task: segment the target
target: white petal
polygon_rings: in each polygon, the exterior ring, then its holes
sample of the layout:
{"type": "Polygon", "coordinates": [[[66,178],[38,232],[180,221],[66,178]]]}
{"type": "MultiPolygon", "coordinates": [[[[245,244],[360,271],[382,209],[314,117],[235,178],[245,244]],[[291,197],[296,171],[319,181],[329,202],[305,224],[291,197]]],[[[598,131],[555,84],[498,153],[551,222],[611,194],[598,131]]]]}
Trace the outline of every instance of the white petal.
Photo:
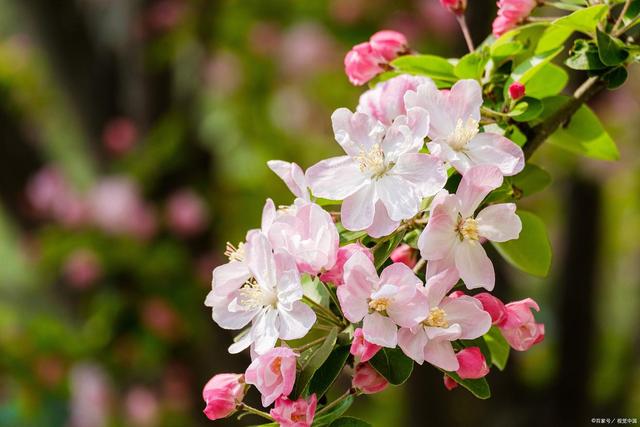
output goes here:
{"type": "Polygon", "coordinates": [[[462,296],[458,298],[446,298],[439,307],[446,312],[447,321],[451,324],[458,324],[461,328],[461,332],[460,339],[475,339],[487,333],[491,326],[491,316],[476,304],[476,300],[472,297],[468,296],[462,296]]]}
{"type": "Polygon", "coordinates": [[[443,163],[435,157],[430,155],[418,153],[409,153],[399,157],[398,161],[390,173],[401,177],[415,186],[420,197],[424,197],[433,196],[443,188],[447,179],[447,174],[443,163]]]}
{"type": "Polygon", "coordinates": [[[307,182],[304,173],[298,164],[278,160],[272,160],[267,162],[268,167],[280,177],[295,196],[308,200],[310,199],[307,182]]]}
{"type": "Polygon", "coordinates": [[[390,218],[395,221],[399,221],[411,218],[416,215],[419,209],[421,198],[412,185],[400,177],[391,175],[386,175],[375,182],[377,193],[380,199],[384,204],[390,218]]]}
{"type": "Polygon", "coordinates": [[[355,231],[363,230],[372,225],[375,213],[374,207],[377,200],[376,187],[372,184],[368,184],[361,188],[355,193],[346,198],[342,203],[341,214],[342,225],[348,230],[355,231]]]}
{"type": "MultiPolygon", "coordinates": [[[[221,296],[226,296],[240,288],[251,276],[251,274],[247,266],[244,262],[238,262],[234,261],[219,266],[214,269],[212,275],[212,295],[221,296]]],[[[210,306],[212,305],[209,303],[205,302],[205,305],[210,306]]]]}
{"type": "Polygon", "coordinates": [[[414,330],[407,328],[401,328],[398,332],[398,345],[407,356],[415,361],[416,363],[421,364],[424,362],[424,348],[427,342],[427,338],[423,328],[419,327],[414,330]]]}
{"type": "Polygon", "coordinates": [[[278,330],[277,326],[278,322],[278,310],[271,308],[265,309],[255,318],[250,331],[254,345],[255,352],[259,354],[263,354],[274,347],[278,339],[278,330]]]}
{"type": "Polygon", "coordinates": [[[520,218],[515,214],[516,205],[512,203],[491,205],[483,209],[476,217],[479,235],[486,238],[491,241],[498,242],[503,242],[518,238],[522,228],[522,224],[520,218]]]}
{"type": "Polygon", "coordinates": [[[292,310],[278,309],[279,315],[279,335],[281,339],[288,340],[296,339],[304,337],[316,321],[316,315],[312,309],[301,301],[297,301],[292,304],[292,310]]]}
{"type": "Polygon", "coordinates": [[[451,342],[446,340],[430,340],[426,345],[424,349],[424,359],[431,364],[444,370],[452,372],[459,370],[459,363],[455,355],[451,342]]]}
{"type": "Polygon", "coordinates": [[[391,219],[382,201],[378,200],[375,206],[375,215],[372,223],[366,230],[369,235],[374,238],[378,238],[389,235],[398,228],[400,221],[395,221],[391,219]]]}
{"type": "Polygon", "coordinates": [[[460,119],[465,123],[469,117],[478,122],[480,119],[480,108],[483,104],[482,89],[480,85],[476,80],[470,79],[457,81],[450,90],[448,94],[448,106],[456,119],[460,119]]]}
{"type": "Polygon", "coordinates": [[[525,160],[523,151],[517,144],[501,135],[493,133],[480,133],[473,138],[466,146],[465,151],[474,164],[490,164],[498,167],[503,175],[508,176],[514,175],[520,172],[524,167],[525,160]]]}
{"type": "Polygon", "coordinates": [[[260,285],[269,288],[275,286],[276,282],[276,268],[274,256],[272,252],[272,248],[266,237],[261,233],[254,233],[250,235],[249,240],[245,246],[245,254],[246,262],[257,281],[260,285]]]}
{"type": "Polygon", "coordinates": [[[371,343],[390,348],[395,348],[397,344],[397,326],[390,318],[383,316],[376,312],[373,313],[364,317],[363,326],[363,333],[366,340],[371,343]]]}
{"type": "Polygon", "coordinates": [[[368,181],[364,174],[360,170],[356,161],[348,156],[330,158],[319,162],[307,169],[306,178],[314,196],[335,200],[342,200],[356,192],[365,185],[368,181]]]}
{"type": "Polygon", "coordinates": [[[246,331],[239,339],[228,348],[228,352],[231,354],[235,354],[239,353],[249,347],[253,342],[252,336],[250,331],[246,331]]]}
{"type": "Polygon", "coordinates": [[[482,287],[490,291],[493,290],[495,282],[495,275],[492,263],[481,244],[477,241],[465,240],[456,246],[455,253],[455,261],[456,267],[468,290],[482,287]]]}
{"type": "Polygon", "coordinates": [[[358,112],[354,113],[345,108],[338,108],[332,115],[332,124],[336,141],[340,144],[347,154],[351,156],[356,156],[363,150],[368,152],[373,145],[380,142],[385,131],[384,125],[368,114],[358,112]]]}
{"type": "Polygon", "coordinates": [[[456,194],[460,200],[461,204],[461,213],[464,219],[472,215],[489,192],[501,186],[503,181],[503,175],[497,167],[490,165],[479,165],[471,168],[465,173],[457,189],[456,194]]]}

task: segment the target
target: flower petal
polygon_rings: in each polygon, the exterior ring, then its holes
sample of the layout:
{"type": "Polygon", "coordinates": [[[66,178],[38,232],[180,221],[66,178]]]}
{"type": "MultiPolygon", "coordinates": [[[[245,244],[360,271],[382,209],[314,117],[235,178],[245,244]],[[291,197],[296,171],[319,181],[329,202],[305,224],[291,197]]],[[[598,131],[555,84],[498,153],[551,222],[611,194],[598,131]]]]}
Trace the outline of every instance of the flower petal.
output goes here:
{"type": "Polygon", "coordinates": [[[291,163],[279,160],[271,160],[267,162],[268,167],[282,179],[290,190],[295,196],[306,200],[310,200],[310,197],[307,183],[305,175],[300,166],[295,163],[291,163]]]}
{"type": "Polygon", "coordinates": [[[480,85],[476,80],[470,79],[466,79],[456,82],[448,93],[448,106],[455,120],[460,119],[465,122],[470,118],[477,121],[480,121],[480,108],[483,104],[482,89],[480,85]]]}
{"type": "Polygon", "coordinates": [[[447,174],[443,163],[435,157],[430,155],[419,153],[408,153],[399,157],[397,163],[390,172],[401,177],[406,181],[414,185],[417,190],[417,194],[422,198],[434,195],[444,187],[447,179],[447,174]]]}
{"type": "Polygon", "coordinates": [[[522,224],[520,218],[515,214],[516,206],[513,202],[501,204],[491,205],[483,209],[476,217],[479,235],[486,238],[491,241],[498,242],[503,242],[518,238],[522,228],[522,224]]]}
{"type": "Polygon", "coordinates": [[[512,141],[499,134],[485,132],[477,135],[468,143],[465,149],[466,153],[474,164],[489,164],[498,167],[503,175],[508,176],[514,175],[520,172],[524,167],[524,154],[521,148],[512,141]]]}
{"type": "Polygon", "coordinates": [[[455,253],[455,261],[456,267],[461,277],[468,289],[473,289],[483,287],[489,291],[493,290],[495,282],[495,275],[492,263],[481,244],[477,241],[465,240],[456,246],[455,253]]]}
{"type": "Polygon", "coordinates": [[[402,302],[402,303],[393,300],[387,309],[388,316],[398,325],[402,327],[413,327],[417,325],[427,317],[428,312],[428,308],[426,296],[422,292],[418,291],[414,295],[409,301],[402,302]]]}
{"type": "Polygon", "coordinates": [[[365,175],[361,172],[355,160],[348,156],[341,156],[327,159],[319,162],[309,168],[306,173],[306,178],[314,196],[326,198],[333,200],[342,200],[355,193],[364,186],[367,182],[365,175]]]}
{"type": "Polygon", "coordinates": [[[424,360],[446,371],[453,372],[459,370],[459,363],[455,355],[451,342],[447,340],[431,340],[424,346],[424,360]]]}
{"type": "Polygon", "coordinates": [[[397,326],[390,318],[383,316],[376,312],[365,316],[363,323],[363,333],[366,340],[371,343],[390,348],[395,348],[397,344],[397,326]]]}
{"type": "Polygon", "coordinates": [[[419,364],[423,364],[424,360],[424,348],[427,342],[427,338],[423,328],[419,327],[414,329],[402,328],[398,331],[398,345],[407,356],[419,364]]]}
{"type": "Polygon", "coordinates": [[[458,200],[455,195],[448,195],[445,200],[433,209],[427,225],[421,234],[418,241],[418,245],[422,257],[428,260],[442,259],[448,256],[454,247],[457,241],[459,241],[456,230],[457,218],[457,204],[458,200]]]}
{"type": "Polygon", "coordinates": [[[363,230],[372,225],[375,214],[375,207],[377,194],[375,185],[371,184],[367,184],[359,189],[357,192],[347,197],[342,203],[341,212],[342,225],[347,229],[353,231],[363,230]]]}
{"type": "Polygon", "coordinates": [[[503,175],[497,167],[490,165],[479,165],[471,168],[465,173],[458,187],[456,193],[461,203],[461,213],[464,218],[471,217],[477,208],[489,192],[501,186],[503,181],[503,175]]]}
{"type": "Polygon", "coordinates": [[[378,200],[375,205],[375,212],[373,222],[366,230],[371,237],[378,238],[391,234],[399,225],[401,221],[395,221],[390,218],[382,200],[378,200]]]}
{"type": "Polygon", "coordinates": [[[298,339],[304,337],[312,327],[316,320],[316,314],[311,308],[301,301],[296,301],[292,303],[292,307],[289,311],[278,307],[279,319],[279,324],[278,329],[280,339],[287,340],[298,339]]]}
{"type": "Polygon", "coordinates": [[[245,254],[246,262],[257,281],[262,286],[271,287],[276,284],[276,268],[274,256],[272,252],[272,248],[266,237],[261,233],[252,233],[245,247],[245,254]]]}
{"type": "Polygon", "coordinates": [[[376,190],[380,199],[384,204],[390,218],[395,221],[399,221],[404,219],[408,219],[416,215],[419,209],[421,199],[420,195],[416,192],[414,186],[410,184],[400,177],[391,175],[387,175],[376,181],[376,190]]]}
{"type": "Polygon", "coordinates": [[[250,332],[252,340],[254,345],[254,349],[257,354],[263,354],[274,347],[278,339],[278,330],[277,326],[279,313],[277,309],[267,308],[262,311],[254,320],[250,332]]]}
{"type": "Polygon", "coordinates": [[[340,144],[347,154],[353,157],[358,156],[361,150],[368,152],[374,144],[378,143],[382,140],[385,130],[384,126],[378,121],[370,115],[359,112],[353,113],[346,108],[338,108],[332,115],[331,119],[336,141],[340,144]]]}
{"type": "Polygon", "coordinates": [[[344,265],[344,285],[337,288],[337,295],[342,309],[346,318],[352,322],[359,322],[367,313],[369,308],[367,300],[373,292],[379,281],[376,270],[372,262],[366,255],[361,252],[355,252],[344,265]]]}
{"type": "Polygon", "coordinates": [[[485,311],[477,305],[473,297],[467,296],[461,296],[457,298],[445,298],[439,307],[445,311],[447,320],[450,324],[457,324],[461,326],[461,332],[460,339],[475,339],[485,334],[491,328],[491,316],[485,311]]]}

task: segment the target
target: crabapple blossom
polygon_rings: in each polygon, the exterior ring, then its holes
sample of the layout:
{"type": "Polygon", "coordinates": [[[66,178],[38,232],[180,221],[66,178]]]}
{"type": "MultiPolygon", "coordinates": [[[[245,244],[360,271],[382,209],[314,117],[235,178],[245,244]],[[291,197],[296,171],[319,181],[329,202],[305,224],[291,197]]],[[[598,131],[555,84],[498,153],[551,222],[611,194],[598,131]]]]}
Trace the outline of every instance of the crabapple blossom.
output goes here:
{"type": "Polygon", "coordinates": [[[365,394],[374,394],[383,391],[389,384],[387,380],[380,374],[368,363],[359,363],[355,368],[355,373],[352,380],[352,387],[359,390],[365,394]]]}
{"type": "Polygon", "coordinates": [[[498,6],[498,14],[492,25],[493,32],[494,36],[498,37],[517,26],[528,17],[538,4],[537,0],[499,0],[497,4],[498,6]]]}
{"type": "Polygon", "coordinates": [[[203,412],[210,420],[214,420],[224,418],[232,414],[236,409],[237,405],[241,403],[244,398],[245,392],[245,380],[243,374],[235,374],[225,373],[216,375],[209,380],[203,390],[203,398],[206,402],[206,406],[203,412]]]}
{"type": "Polygon", "coordinates": [[[397,330],[398,326],[409,328],[418,324],[427,314],[426,298],[419,290],[422,286],[420,279],[416,277],[412,270],[402,263],[395,263],[385,268],[379,277],[371,260],[361,253],[356,253],[346,262],[344,276],[346,283],[338,288],[337,295],[345,317],[353,323],[363,320],[363,335],[365,340],[371,343],[390,348],[394,348],[397,343],[397,330]]]}
{"type": "Polygon", "coordinates": [[[446,371],[457,371],[460,367],[451,342],[460,339],[475,339],[486,333],[491,328],[491,318],[482,308],[481,304],[473,298],[468,296],[460,296],[456,298],[451,298],[446,295],[455,284],[447,270],[428,278],[425,287],[420,290],[426,298],[427,313],[418,324],[412,327],[402,327],[398,333],[398,344],[406,355],[421,365],[425,361],[446,371]]]}
{"type": "Polygon", "coordinates": [[[294,260],[289,254],[281,249],[276,249],[275,254],[267,238],[260,231],[251,231],[241,253],[235,253],[231,256],[242,258],[217,267],[213,273],[212,289],[206,298],[205,305],[212,307],[212,318],[223,329],[241,329],[251,322],[251,328],[238,339],[229,349],[229,353],[237,353],[252,345],[256,354],[262,354],[274,347],[278,339],[288,340],[302,338],[316,321],[315,313],[301,301],[303,294],[299,273],[294,260]]]}
{"type": "Polygon", "coordinates": [[[489,293],[484,292],[474,295],[474,299],[475,298],[480,301],[482,305],[484,310],[489,313],[492,319],[492,324],[497,326],[501,326],[507,319],[508,313],[505,306],[502,301],[497,298],[489,293]]]}
{"type": "Polygon", "coordinates": [[[300,398],[297,401],[293,401],[283,396],[276,400],[275,407],[271,409],[270,414],[277,423],[282,427],[311,427],[315,414],[317,403],[317,397],[313,393],[308,399],[300,398]]]}
{"type": "Polygon", "coordinates": [[[427,81],[414,90],[409,90],[405,96],[405,104],[408,110],[419,106],[428,111],[432,121],[427,135],[432,140],[426,144],[430,152],[442,160],[449,163],[463,175],[474,165],[489,164],[497,166],[503,175],[510,176],[518,173],[524,168],[524,155],[521,148],[510,140],[499,134],[490,132],[479,132],[480,108],[483,103],[481,87],[477,80],[459,80],[450,90],[438,90],[432,81],[427,81]]]}
{"type": "Polygon", "coordinates": [[[245,374],[246,382],[255,386],[261,394],[262,403],[264,407],[271,405],[279,396],[288,396],[293,389],[296,376],[296,358],[299,356],[294,351],[286,347],[278,347],[270,350],[264,354],[259,356],[252,361],[245,374]]]}
{"type": "Polygon", "coordinates": [[[387,62],[391,61],[400,55],[407,52],[408,48],[408,42],[406,38],[403,34],[396,31],[388,30],[383,30],[375,33],[371,36],[369,41],[373,50],[387,62]]]}
{"type": "Polygon", "coordinates": [[[390,259],[394,262],[399,262],[403,263],[412,269],[416,265],[417,261],[417,251],[412,248],[407,244],[401,244],[395,249],[394,249],[390,255],[390,259]]]}
{"type": "Polygon", "coordinates": [[[455,372],[463,379],[477,379],[485,376],[490,372],[486,360],[479,347],[469,347],[459,351],[456,355],[459,365],[459,369],[455,372]]]}
{"type": "Polygon", "coordinates": [[[341,286],[344,282],[343,274],[344,272],[344,265],[352,255],[358,252],[362,253],[368,257],[373,262],[373,255],[371,251],[360,243],[352,243],[338,248],[335,264],[327,271],[322,274],[319,278],[324,282],[330,282],[337,286],[341,286]]]}
{"type": "Polygon", "coordinates": [[[507,316],[505,321],[499,326],[504,337],[513,349],[519,351],[525,351],[544,339],[545,331],[544,324],[536,323],[534,316],[531,310],[539,311],[539,306],[532,298],[527,298],[520,301],[513,302],[506,304],[507,316]]]}
{"type": "Polygon", "coordinates": [[[291,163],[279,160],[271,160],[267,162],[268,167],[281,178],[289,189],[296,197],[309,201],[310,197],[307,181],[303,171],[297,163],[291,163]]]}
{"type": "Polygon", "coordinates": [[[343,201],[341,211],[342,224],[346,229],[355,231],[364,230],[373,237],[381,237],[394,231],[402,220],[415,216],[418,212],[422,198],[438,193],[446,181],[446,172],[441,162],[431,155],[419,153],[429,127],[429,116],[423,108],[410,108],[405,115],[398,116],[390,127],[386,127],[374,118],[364,113],[353,113],[344,107],[335,111],[332,116],[333,127],[336,139],[345,151],[346,155],[323,160],[307,170],[306,176],[314,196],[343,201]]]}
{"type": "Polygon", "coordinates": [[[344,59],[345,71],[351,83],[355,85],[363,85],[380,73],[384,71],[390,61],[400,55],[408,52],[408,44],[406,38],[403,34],[393,31],[386,30],[375,33],[368,42],[364,42],[354,46],[347,54],[344,59]]]}
{"type": "Polygon", "coordinates": [[[354,332],[354,337],[350,349],[350,353],[356,357],[359,357],[359,362],[366,362],[372,358],[382,347],[378,345],[368,342],[364,337],[362,328],[357,328],[354,332]]]}
{"type": "Polygon", "coordinates": [[[467,4],[467,0],[440,0],[441,5],[456,15],[463,15],[466,9],[467,4]]]}
{"type": "Polygon", "coordinates": [[[427,225],[421,234],[418,243],[422,257],[429,261],[434,260],[445,265],[454,266],[468,289],[483,287],[490,291],[494,288],[495,276],[493,265],[481,244],[484,239],[496,242],[503,242],[518,238],[522,226],[520,218],[515,214],[516,205],[512,203],[497,204],[488,206],[475,215],[474,213],[488,193],[502,184],[503,178],[496,166],[482,165],[471,168],[463,177],[455,194],[448,194],[445,190],[437,196],[432,205],[431,214],[427,225]]]}
{"type": "Polygon", "coordinates": [[[526,90],[525,85],[519,82],[515,82],[510,85],[508,89],[509,93],[509,96],[514,100],[518,100],[525,96],[526,90]]]}

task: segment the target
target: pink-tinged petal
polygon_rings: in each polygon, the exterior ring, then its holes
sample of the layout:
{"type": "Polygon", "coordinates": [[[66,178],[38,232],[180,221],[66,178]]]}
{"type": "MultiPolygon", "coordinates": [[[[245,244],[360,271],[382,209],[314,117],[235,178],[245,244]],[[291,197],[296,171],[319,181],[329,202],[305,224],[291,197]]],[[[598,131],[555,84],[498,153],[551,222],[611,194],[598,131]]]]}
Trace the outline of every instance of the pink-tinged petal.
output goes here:
{"type": "Polygon", "coordinates": [[[447,320],[449,324],[458,324],[461,328],[461,334],[460,339],[475,339],[487,333],[491,326],[491,316],[485,311],[478,307],[477,302],[471,296],[463,296],[454,299],[446,297],[440,305],[440,308],[445,311],[447,320]]]}
{"type": "Polygon", "coordinates": [[[451,342],[447,340],[429,340],[424,348],[424,360],[433,365],[446,371],[452,372],[459,370],[459,363],[455,355],[451,342]]]}
{"type": "Polygon", "coordinates": [[[449,195],[446,200],[433,209],[427,225],[421,234],[418,241],[418,245],[422,257],[428,260],[436,260],[445,258],[450,254],[456,244],[459,240],[456,230],[457,222],[457,198],[453,195],[449,195]]]}
{"type": "Polygon", "coordinates": [[[202,395],[206,405],[204,412],[209,419],[214,420],[224,418],[232,414],[236,410],[236,405],[243,401],[245,392],[245,379],[243,375],[226,373],[216,375],[208,381],[203,390],[202,395]]]}
{"type": "Polygon", "coordinates": [[[389,235],[398,228],[400,221],[395,221],[390,218],[386,208],[381,200],[378,200],[375,205],[375,215],[372,223],[366,230],[369,235],[374,238],[378,238],[389,235]]]}
{"type": "Polygon", "coordinates": [[[426,296],[421,292],[417,291],[409,301],[400,303],[393,300],[387,309],[388,316],[398,325],[402,327],[413,327],[417,325],[427,317],[428,312],[428,308],[426,296]]]}
{"type": "Polygon", "coordinates": [[[390,127],[388,128],[382,141],[381,146],[385,154],[385,159],[389,162],[396,162],[399,157],[404,154],[415,153],[419,152],[422,147],[429,128],[429,117],[428,112],[424,109],[419,107],[415,107],[408,110],[406,115],[397,116],[390,127]]]}
{"type": "Polygon", "coordinates": [[[393,174],[401,177],[406,181],[414,185],[420,197],[425,197],[432,196],[439,192],[445,185],[447,178],[446,170],[443,163],[435,157],[430,155],[419,153],[408,153],[399,157],[397,162],[392,171],[393,174]]]}
{"type": "Polygon", "coordinates": [[[405,107],[404,96],[407,91],[416,89],[421,84],[431,79],[420,76],[413,76],[404,74],[377,84],[374,88],[365,92],[360,98],[358,105],[357,111],[369,114],[377,119],[385,125],[390,126],[397,117],[408,113],[405,107]]]}
{"type": "Polygon", "coordinates": [[[373,50],[386,61],[389,62],[394,59],[400,54],[405,53],[408,49],[408,42],[406,38],[403,34],[396,31],[388,30],[383,30],[377,32],[370,37],[370,44],[373,50]]]}
{"type": "Polygon", "coordinates": [[[344,284],[337,289],[337,295],[342,309],[346,318],[352,322],[357,322],[361,320],[368,311],[368,299],[373,292],[378,283],[378,276],[372,261],[364,254],[360,252],[355,252],[344,265],[344,284]]]}
{"type": "Polygon", "coordinates": [[[290,190],[295,196],[306,200],[310,199],[308,188],[305,175],[300,166],[295,163],[291,163],[279,160],[272,160],[267,162],[268,167],[282,179],[290,190]]]}
{"type": "Polygon", "coordinates": [[[445,280],[451,283],[456,284],[460,278],[459,274],[455,266],[455,260],[452,254],[450,257],[444,258],[440,260],[432,260],[427,263],[427,266],[425,276],[428,282],[429,278],[433,277],[442,273],[446,271],[446,273],[441,280],[445,280]]]}
{"type": "Polygon", "coordinates": [[[450,377],[449,376],[445,374],[443,377],[444,385],[447,390],[450,391],[458,387],[458,383],[450,377]]]}
{"type": "Polygon", "coordinates": [[[410,184],[401,177],[390,175],[386,175],[375,182],[377,193],[380,199],[384,204],[389,216],[392,220],[399,221],[411,218],[417,214],[421,201],[421,197],[415,190],[414,186],[410,184]]]}
{"type": "Polygon", "coordinates": [[[245,254],[246,262],[257,281],[262,286],[273,286],[276,282],[276,268],[274,256],[272,252],[272,248],[266,237],[261,233],[253,233],[249,236],[249,240],[245,246],[245,254]]]}
{"type": "Polygon", "coordinates": [[[228,351],[231,354],[236,354],[241,352],[247,348],[252,345],[253,341],[250,331],[248,331],[241,335],[233,344],[229,346],[228,351]]]}
{"type": "Polygon", "coordinates": [[[352,387],[359,390],[365,394],[372,394],[377,393],[385,389],[388,385],[388,381],[368,363],[359,363],[356,367],[354,376],[352,380],[352,387]]]}
{"type": "Polygon", "coordinates": [[[491,241],[498,242],[503,242],[518,238],[522,228],[522,224],[520,219],[516,213],[516,205],[512,203],[491,205],[483,209],[476,217],[479,235],[491,241]]]}
{"type": "Polygon", "coordinates": [[[462,327],[458,324],[452,324],[446,328],[436,327],[426,327],[424,328],[426,335],[429,340],[435,340],[454,341],[460,338],[462,331],[462,327]]]}
{"type": "Polygon", "coordinates": [[[497,298],[489,293],[484,292],[472,296],[481,303],[483,309],[491,316],[492,322],[494,325],[501,326],[507,319],[507,311],[505,306],[502,301],[497,298]]]}
{"type": "Polygon", "coordinates": [[[375,213],[374,207],[377,200],[376,189],[375,185],[370,183],[366,184],[355,193],[347,197],[342,203],[341,212],[342,225],[347,229],[353,231],[363,230],[372,225],[374,219],[375,213]]]}
{"type": "Polygon", "coordinates": [[[263,208],[261,222],[261,231],[266,235],[268,235],[270,229],[277,216],[277,212],[274,203],[271,198],[267,199],[263,208]]]}
{"type": "Polygon", "coordinates": [[[292,303],[292,308],[289,310],[281,309],[279,306],[279,337],[284,340],[289,340],[298,339],[304,337],[316,321],[316,316],[314,311],[307,305],[300,301],[296,301],[292,303]]]}
{"type": "Polygon", "coordinates": [[[319,162],[309,168],[306,173],[306,178],[313,194],[317,197],[321,197],[333,200],[342,200],[360,190],[367,182],[365,175],[360,171],[357,162],[348,156],[341,156],[327,159],[319,162]]]}
{"type": "Polygon", "coordinates": [[[361,328],[357,328],[354,333],[353,341],[350,348],[350,353],[354,356],[359,358],[360,362],[366,362],[372,358],[382,347],[371,343],[365,340],[363,332],[361,328]]]}
{"type": "Polygon", "coordinates": [[[456,169],[460,174],[464,175],[473,164],[470,159],[465,153],[464,151],[456,151],[450,146],[446,139],[434,139],[426,144],[431,154],[442,161],[448,163],[456,169]]]}
{"type": "Polygon", "coordinates": [[[254,349],[257,354],[263,354],[274,347],[278,339],[278,331],[277,327],[278,321],[278,310],[269,308],[270,309],[265,309],[255,318],[250,331],[251,337],[253,341],[254,349]]]}
{"type": "MultiPolygon", "coordinates": [[[[430,308],[433,308],[438,306],[445,296],[456,284],[459,278],[457,271],[453,265],[448,268],[443,269],[432,275],[432,271],[428,271],[426,276],[427,278],[424,290],[427,299],[427,303],[430,308]]],[[[432,260],[428,263],[431,264],[432,260]]]]}
{"type": "Polygon", "coordinates": [[[394,263],[385,268],[380,275],[380,282],[382,285],[391,284],[395,286],[397,290],[394,300],[399,303],[403,303],[413,298],[416,293],[417,287],[422,285],[422,283],[418,277],[413,273],[412,269],[402,263],[394,263]]]}
{"type": "Polygon", "coordinates": [[[465,148],[465,152],[469,157],[473,163],[478,165],[485,164],[489,164],[498,167],[503,175],[508,176],[514,175],[520,172],[524,167],[524,154],[521,148],[512,141],[498,134],[485,132],[477,135],[469,142],[465,148]]]}
{"type": "Polygon", "coordinates": [[[455,247],[455,263],[458,271],[467,288],[472,289],[483,287],[489,291],[493,290],[495,282],[495,275],[492,263],[481,244],[477,241],[465,240],[455,247]]]}
{"type": "Polygon", "coordinates": [[[456,373],[463,379],[477,379],[485,377],[490,372],[486,360],[479,347],[470,347],[459,351],[456,355],[460,366],[456,373]]]}
{"type": "Polygon", "coordinates": [[[236,298],[230,300],[229,298],[214,297],[211,301],[212,309],[212,318],[222,329],[235,330],[241,329],[247,325],[259,312],[258,308],[248,310],[246,307],[241,306],[236,298]]]}
{"type": "Polygon", "coordinates": [[[464,218],[472,216],[484,198],[493,190],[501,186],[503,181],[503,175],[497,167],[490,165],[479,165],[471,168],[465,173],[460,183],[456,193],[461,202],[461,213],[464,218]]]}
{"type": "Polygon", "coordinates": [[[361,252],[367,256],[371,260],[373,260],[373,255],[368,248],[359,243],[353,243],[338,248],[336,257],[336,261],[332,268],[321,275],[320,278],[323,282],[330,282],[338,286],[344,285],[344,265],[351,257],[351,256],[357,252],[361,252]]]}
{"type": "MultiPolygon", "coordinates": [[[[238,289],[251,277],[251,274],[245,263],[241,262],[231,262],[218,266],[213,270],[212,277],[212,289],[214,294],[220,296],[226,296],[238,289]]],[[[205,305],[211,306],[210,305],[205,302],[205,305]]]]}
{"type": "Polygon", "coordinates": [[[390,318],[383,316],[376,312],[370,314],[365,316],[363,322],[363,333],[366,340],[374,344],[390,348],[395,348],[397,344],[397,326],[390,318]]]}
{"type": "Polygon", "coordinates": [[[428,135],[431,139],[445,138],[455,129],[456,121],[452,114],[454,113],[448,105],[447,100],[445,95],[439,91],[433,82],[429,80],[420,85],[415,91],[411,90],[405,94],[405,105],[407,109],[415,107],[421,107],[428,111],[430,118],[430,127],[428,135]]]}
{"type": "Polygon", "coordinates": [[[363,151],[368,152],[375,144],[380,142],[385,132],[384,126],[374,118],[366,114],[357,112],[353,113],[349,110],[345,108],[338,108],[332,115],[332,124],[336,140],[350,157],[357,157],[363,151]]]}
{"type": "Polygon", "coordinates": [[[470,79],[458,81],[451,89],[448,95],[448,106],[453,113],[452,115],[456,120],[461,119],[464,123],[470,118],[476,121],[480,121],[480,108],[483,104],[482,89],[480,85],[476,80],[470,79]]]}
{"type": "Polygon", "coordinates": [[[418,259],[417,255],[417,251],[407,244],[402,243],[392,251],[389,257],[393,262],[398,262],[402,263],[406,265],[410,268],[414,268],[417,263],[418,259]]]}
{"type": "Polygon", "coordinates": [[[412,328],[401,328],[398,332],[398,344],[406,356],[412,359],[419,364],[423,364],[424,360],[424,349],[427,342],[427,337],[422,327],[412,328]]]}

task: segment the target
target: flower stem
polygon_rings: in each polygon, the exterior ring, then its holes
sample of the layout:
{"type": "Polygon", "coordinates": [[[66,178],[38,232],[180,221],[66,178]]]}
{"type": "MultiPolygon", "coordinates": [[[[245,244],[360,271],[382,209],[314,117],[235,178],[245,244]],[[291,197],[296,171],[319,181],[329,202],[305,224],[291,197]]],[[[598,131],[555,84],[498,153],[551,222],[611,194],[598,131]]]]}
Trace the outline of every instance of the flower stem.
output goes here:
{"type": "Polygon", "coordinates": [[[336,297],[336,296],[331,290],[327,284],[321,281],[320,282],[328,293],[331,300],[335,305],[339,311],[341,316],[344,317],[344,315],[340,306],[339,302],[336,297]]]}
{"type": "Polygon", "coordinates": [[[306,302],[315,310],[317,314],[320,314],[328,320],[334,323],[338,326],[343,326],[343,322],[332,312],[330,310],[314,301],[305,295],[302,299],[306,302]]]}
{"type": "Polygon", "coordinates": [[[417,274],[425,265],[426,264],[426,260],[424,259],[420,259],[416,264],[413,269],[413,272],[417,274]]]}
{"type": "Polygon", "coordinates": [[[632,0],[626,0],[622,9],[617,19],[612,28],[614,34],[616,33],[616,29],[623,23],[623,19],[630,5],[631,1],[632,0]]]}
{"type": "Polygon", "coordinates": [[[299,347],[293,348],[291,349],[294,351],[298,353],[302,353],[304,351],[317,345],[322,343],[327,338],[325,337],[321,337],[299,347]]]}
{"type": "Polygon", "coordinates": [[[325,406],[316,413],[316,417],[322,414],[327,412],[331,409],[336,406],[342,401],[351,395],[355,395],[360,394],[354,389],[348,389],[344,394],[337,398],[332,402],[325,406]]]}
{"type": "Polygon", "coordinates": [[[622,28],[614,32],[614,36],[618,36],[622,35],[627,31],[639,23],[640,23],[640,17],[637,17],[632,21],[628,24],[622,28]]]}
{"type": "Polygon", "coordinates": [[[252,407],[244,403],[241,403],[238,407],[238,409],[246,412],[249,413],[262,417],[271,421],[274,421],[274,418],[269,414],[252,407]]]}
{"type": "Polygon", "coordinates": [[[475,50],[472,38],[471,37],[466,21],[465,16],[462,14],[458,15],[456,15],[457,19],[458,22],[462,31],[465,41],[470,52],[472,52],[475,50]]]}

